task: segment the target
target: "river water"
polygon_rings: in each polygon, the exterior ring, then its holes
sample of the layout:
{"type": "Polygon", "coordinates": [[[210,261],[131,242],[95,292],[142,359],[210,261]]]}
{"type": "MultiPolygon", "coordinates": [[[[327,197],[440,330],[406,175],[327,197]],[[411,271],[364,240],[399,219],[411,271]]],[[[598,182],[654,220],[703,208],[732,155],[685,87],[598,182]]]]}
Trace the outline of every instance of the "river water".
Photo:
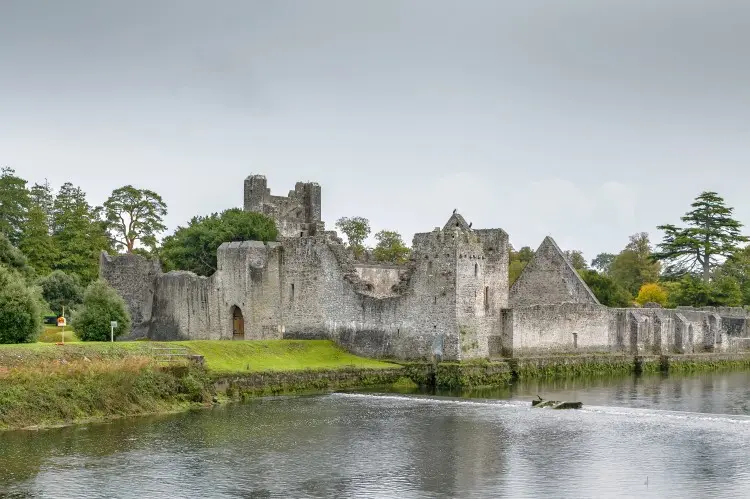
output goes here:
{"type": "Polygon", "coordinates": [[[306,497],[337,498],[360,497],[412,498],[445,497],[573,497],[750,497],[750,372],[680,377],[651,377],[520,383],[509,388],[443,394],[348,393],[260,400],[189,413],[43,431],[0,433],[0,497],[170,498],[191,497],[306,497]],[[546,398],[583,401],[583,410],[530,409],[530,400],[539,393],[546,398]]]}

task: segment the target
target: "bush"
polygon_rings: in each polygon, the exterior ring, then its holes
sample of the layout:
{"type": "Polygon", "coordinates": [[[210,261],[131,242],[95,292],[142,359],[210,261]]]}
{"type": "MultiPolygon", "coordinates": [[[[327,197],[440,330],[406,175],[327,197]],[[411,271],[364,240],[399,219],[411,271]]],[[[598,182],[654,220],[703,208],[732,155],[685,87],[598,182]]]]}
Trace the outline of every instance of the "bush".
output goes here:
{"type": "Polygon", "coordinates": [[[646,283],[640,289],[638,295],[635,300],[639,305],[643,305],[647,303],[656,303],[662,306],[667,305],[668,296],[667,292],[661,285],[654,283],[646,283]]]}
{"type": "MultiPolygon", "coordinates": [[[[80,304],[83,299],[83,289],[77,276],[67,274],[60,270],[56,270],[47,276],[40,279],[39,284],[41,288],[43,298],[49,306],[51,311],[59,316],[64,308],[71,309],[80,304]]],[[[66,316],[71,316],[66,309],[66,316]]]]}
{"type": "Polygon", "coordinates": [[[85,291],[82,304],[73,316],[72,326],[75,330],[78,337],[83,341],[110,341],[110,321],[117,321],[118,325],[114,332],[116,338],[130,331],[131,321],[125,302],[106,282],[99,280],[90,284],[85,291]]]}
{"type": "Polygon", "coordinates": [[[0,265],[0,343],[24,343],[33,342],[41,331],[41,313],[38,299],[33,289],[26,286],[25,281],[17,274],[0,265]]]}

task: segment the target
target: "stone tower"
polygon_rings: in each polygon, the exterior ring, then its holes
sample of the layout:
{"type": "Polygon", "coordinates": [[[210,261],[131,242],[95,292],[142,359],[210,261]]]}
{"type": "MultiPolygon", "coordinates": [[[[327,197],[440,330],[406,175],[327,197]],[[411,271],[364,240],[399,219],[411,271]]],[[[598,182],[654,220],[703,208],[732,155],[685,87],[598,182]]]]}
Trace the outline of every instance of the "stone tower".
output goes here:
{"type": "Polygon", "coordinates": [[[265,175],[249,175],[244,182],[244,207],[245,211],[257,212],[265,214],[275,220],[281,237],[299,237],[314,236],[320,234],[324,231],[324,225],[321,219],[321,188],[319,184],[312,182],[297,182],[294,189],[286,196],[277,196],[271,195],[265,175]]]}
{"type": "Polygon", "coordinates": [[[417,301],[422,306],[413,312],[424,316],[420,322],[428,331],[432,325],[435,334],[444,338],[443,353],[444,358],[465,359],[488,356],[492,337],[501,335],[501,310],[508,305],[508,235],[501,229],[473,230],[460,214],[454,213],[443,227],[428,233],[415,234],[413,248],[416,268],[412,280],[417,301]]]}

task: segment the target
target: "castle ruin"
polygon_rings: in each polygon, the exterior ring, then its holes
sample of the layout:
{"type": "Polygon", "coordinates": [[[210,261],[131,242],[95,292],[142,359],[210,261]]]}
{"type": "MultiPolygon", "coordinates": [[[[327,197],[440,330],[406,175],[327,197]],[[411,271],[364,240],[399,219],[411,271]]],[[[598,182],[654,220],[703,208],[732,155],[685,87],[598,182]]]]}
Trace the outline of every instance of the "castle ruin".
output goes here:
{"type": "Polygon", "coordinates": [[[244,182],[244,209],[273,217],[279,229],[278,242],[249,241],[225,243],[218,248],[216,272],[208,278],[182,271],[162,272],[159,263],[137,255],[101,255],[100,274],[124,297],[134,321],[130,339],[142,337],[158,340],[197,339],[331,339],[356,354],[380,358],[421,359],[437,356],[449,360],[575,352],[672,353],[739,350],[750,344],[749,321],[744,309],[670,310],[655,308],[612,309],[601,305],[553,240],[547,237],[512,288],[508,288],[509,235],[501,229],[474,229],[455,211],[443,226],[414,236],[411,259],[405,267],[355,262],[334,231],[326,231],[321,215],[321,187],[315,183],[298,183],[288,196],[272,196],[263,175],[251,175],[244,182]]]}

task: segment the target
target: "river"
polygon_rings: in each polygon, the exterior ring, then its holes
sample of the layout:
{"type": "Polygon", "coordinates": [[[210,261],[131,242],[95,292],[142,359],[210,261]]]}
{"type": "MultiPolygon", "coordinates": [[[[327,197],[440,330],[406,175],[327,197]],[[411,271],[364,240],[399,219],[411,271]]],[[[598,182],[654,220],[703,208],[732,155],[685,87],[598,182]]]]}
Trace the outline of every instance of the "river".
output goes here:
{"type": "Polygon", "coordinates": [[[175,415],[142,418],[43,431],[0,433],[0,497],[103,498],[253,497],[332,498],[366,497],[407,498],[450,497],[571,497],[750,497],[750,373],[739,372],[691,376],[590,379],[520,383],[509,388],[440,394],[350,393],[268,399],[175,415]],[[583,401],[584,409],[563,411],[530,408],[530,400],[539,393],[546,398],[583,401]]]}

